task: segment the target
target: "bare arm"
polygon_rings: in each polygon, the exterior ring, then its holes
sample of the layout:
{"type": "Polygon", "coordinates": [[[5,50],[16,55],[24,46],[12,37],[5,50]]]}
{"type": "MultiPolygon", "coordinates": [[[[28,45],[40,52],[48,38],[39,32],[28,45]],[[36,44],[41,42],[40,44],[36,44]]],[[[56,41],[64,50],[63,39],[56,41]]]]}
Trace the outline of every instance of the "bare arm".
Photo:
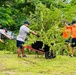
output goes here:
{"type": "Polygon", "coordinates": [[[37,35],[37,33],[31,30],[30,31],[31,33],[35,35],[37,35]]]}
{"type": "Polygon", "coordinates": [[[66,27],[69,27],[69,25],[65,22],[66,27]]]}
{"type": "Polygon", "coordinates": [[[8,35],[4,34],[3,35],[9,39],[11,39],[8,35]]]}
{"type": "Polygon", "coordinates": [[[2,39],[0,39],[0,42],[4,43],[2,39]]]}
{"type": "Polygon", "coordinates": [[[31,30],[30,31],[30,32],[38,37],[40,36],[35,32],[31,30]]]}

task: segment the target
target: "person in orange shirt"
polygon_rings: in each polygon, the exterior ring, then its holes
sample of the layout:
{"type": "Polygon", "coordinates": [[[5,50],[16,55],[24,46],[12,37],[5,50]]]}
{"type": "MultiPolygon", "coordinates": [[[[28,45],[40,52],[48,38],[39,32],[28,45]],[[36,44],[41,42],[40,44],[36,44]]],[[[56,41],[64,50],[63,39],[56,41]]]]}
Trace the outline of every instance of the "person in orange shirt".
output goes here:
{"type": "MultiPolygon", "coordinates": [[[[71,41],[70,40],[71,29],[68,27],[66,26],[62,34],[62,36],[65,40],[66,38],[65,42],[69,43],[67,44],[68,52],[70,51],[70,45],[71,41]]],[[[69,27],[70,23],[68,23],[68,25],[69,27]]]]}
{"type": "Polygon", "coordinates": [[[72,53],[71,57],[75,56],[74,55],[74,51],[75,53],[74,49],[76,46],[76,21],[74,21],[76,20],[72,21],[72,26],[70,26],[67,24],[65,25],[71,29],[72,39],[72,53]]]}

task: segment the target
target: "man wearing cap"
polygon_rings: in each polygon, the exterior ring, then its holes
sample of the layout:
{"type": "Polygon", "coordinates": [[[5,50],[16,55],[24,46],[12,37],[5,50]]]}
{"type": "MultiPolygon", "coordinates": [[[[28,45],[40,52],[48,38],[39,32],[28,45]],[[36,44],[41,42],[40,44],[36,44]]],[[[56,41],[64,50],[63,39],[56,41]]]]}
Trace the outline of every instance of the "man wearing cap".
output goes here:
{"type": "Polygon", "coordinates": [[[72,26],[70,26],[66,24],[66,26],[70,28],[71,30],[72,43],[72,53],[71,57],[75,56],[74,55],[74,47],[76,47],[76,21],[74,21],[76,20],[72,21],[72,26]]]}
{"type": "Polygon", "coordinates": [[[24,49],[22,45],[23,45],[27,35],[27,33],[31,33],[37,36],[40,36],[38,34],[33,31],[32,31],[27,27],[31,24],[27,21],[26,22],[25,20],[24,25],[21,26],[19,32],[18,36],[17,37],[17,43],[18,51],[17,49],[18,57],[21,57],[20,54],[21,51],[22,53],[22,57],[25,57],[27,56],[24,54],[24,49]]]}
{"type": "MultiPolygon", "coordinates": [[[[7,32],[7,28],[2,28],[4,29],[0,29],[0,34],[2,34],[9,39],[12,39],[5,33],[7,32]]],[[[0,36],[0,42],[4,43],[5,45],[5,43],[1,38],[0,36]]]]}

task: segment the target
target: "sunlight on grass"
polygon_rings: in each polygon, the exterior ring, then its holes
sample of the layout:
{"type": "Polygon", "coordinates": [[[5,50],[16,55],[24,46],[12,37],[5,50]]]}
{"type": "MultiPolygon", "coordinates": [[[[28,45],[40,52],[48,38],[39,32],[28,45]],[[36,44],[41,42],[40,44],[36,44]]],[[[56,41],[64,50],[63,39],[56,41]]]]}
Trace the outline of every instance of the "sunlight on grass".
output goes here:
{"type": "Polygon", "coordinates": [[[1,74],[0,75],[76,75],[76,64],[75,66],[76,62],[76,57],[72,58],[68,56],[65,56],[57,55],[58,56],[54,59],[45,59],[45,57],[43,57],[35,58],[35,55],[26,55],[29,57],[25,58],[18,58],[16,54],[5,54],[1,52],[0,53],[0,72],[1,74]]]}
{"type": "Polygon", "coordinates": [[[6,74],[0,73],[0,75],[4,75],[6,74]]]}

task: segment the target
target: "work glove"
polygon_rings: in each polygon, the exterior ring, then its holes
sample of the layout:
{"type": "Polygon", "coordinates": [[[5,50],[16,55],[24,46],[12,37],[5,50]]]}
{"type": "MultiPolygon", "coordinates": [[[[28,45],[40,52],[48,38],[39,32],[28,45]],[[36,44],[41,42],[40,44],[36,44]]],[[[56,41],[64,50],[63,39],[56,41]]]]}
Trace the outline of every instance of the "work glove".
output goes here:
{"type": "Polygon", "coordinates": [[[38,37],[40,37],[40,35],[38,34],[35,35],[38,37]]]}
{"type": "Polygon", "coordinates": [[[6,42],[3,42],[3,44],[6,44],[6,42]]]}

